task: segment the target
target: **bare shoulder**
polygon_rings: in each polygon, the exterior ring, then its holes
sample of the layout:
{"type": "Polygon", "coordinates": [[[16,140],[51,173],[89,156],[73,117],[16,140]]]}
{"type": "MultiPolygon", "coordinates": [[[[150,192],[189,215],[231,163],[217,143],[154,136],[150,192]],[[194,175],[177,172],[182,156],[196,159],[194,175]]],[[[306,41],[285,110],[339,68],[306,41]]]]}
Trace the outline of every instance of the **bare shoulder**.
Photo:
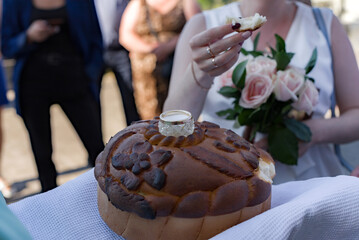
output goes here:
{"type": "Polygon", "coordinates": [[[331,26],[331,36],[333,40],[335,37],[336,36],[340,37],[340,35],[344,36],[348,35],[347,34],[344,27],[341,23],[337,16],[333,14],[333,16],[331,26]]]}
{"type": "Polygon", "coordinates": [[[195,15],[187,22],[186,27],[186,31],[189,31],[195,34],[196,34],[205,30],[206,30],[206,21],[204,16],[203,13],[200,13],[195,15]]]}
{"type": "Polygon", "coordinates": [[[337,57],[354,57],[352,46],[347,33],[344,27],[339,20],[334,14],[333,17],[331,25],[331,37],[332,51],[334,56],[334,60],[337,57]]]}
{"type": "Polygon", "coordinates": [[[137,19],[140,11],[139,12],[140,8],[141,4],[140,5],[140,0],[130,0],[126,8],[125,9],[123,17],[122,17],[124,21],[128,20],[127,23],[132,22],[132,21],[137,19]]]}
{"type": "Polygon", "coordinates": [[[337,100],[341,112],[345,112],[347,110],[355,108],[359,108],[359,95],[357,94],[359,91],[359,81],[355,81],[355,79],[359,79],[359,72],[358,67],[353,48],[344,27],[336,16],[333,16],[331,28],[331,38],[333,58],[334,68],[335,83],[335,88],[337,100]]]}
{"type": "Polygon", "coordinates": [[[139,10],[140,4],[141,6],[140,0],[132,0],[128,2],[126,9],[126,11],[130,11],[133,12],[133,11],[137,11],[138,8],[139,10]]]}

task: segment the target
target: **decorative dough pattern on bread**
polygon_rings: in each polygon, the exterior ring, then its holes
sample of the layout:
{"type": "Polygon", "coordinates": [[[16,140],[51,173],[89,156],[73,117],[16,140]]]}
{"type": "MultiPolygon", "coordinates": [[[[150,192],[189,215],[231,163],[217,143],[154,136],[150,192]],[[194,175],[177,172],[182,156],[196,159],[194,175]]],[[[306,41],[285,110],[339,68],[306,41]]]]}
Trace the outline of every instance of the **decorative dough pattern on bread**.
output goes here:
{"type": "Polygon", "coordinates": [[[265,201],[271,194],[271,180],[274,176],[273,172],[269,172],[270,176],[262,177],[259,167],[261,162],[270,166],[274,163],[269,154],[251,144],[230,130],[224,129],[215,124],[207,122],[196,122],[194,133],[186,137],[170,137],[161,135],[158,130],[158,119],[144,121],[140,121],[133,124],[112,137],[101,154],[97,158],[95,170],[95,176],[101,189],[107,196],[112,205],[123,211],[134,213],[143,218],[152,219],[169,216],[184,218],[199,218],[207,216],[217,216],[239,211],[244,208],[254,206],[265,201]]]}

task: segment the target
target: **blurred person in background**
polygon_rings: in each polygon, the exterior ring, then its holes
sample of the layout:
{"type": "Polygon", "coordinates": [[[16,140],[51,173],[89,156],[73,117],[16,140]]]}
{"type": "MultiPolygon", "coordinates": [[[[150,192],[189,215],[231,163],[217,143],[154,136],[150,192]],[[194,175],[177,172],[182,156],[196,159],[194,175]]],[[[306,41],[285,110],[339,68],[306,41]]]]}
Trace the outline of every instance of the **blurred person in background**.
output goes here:
{"type": "MultiPolygon", "coordinates": [[[[100,24],[104,43],[104,74],[107,70],[111,70],[115,75],[120,91],[127,125],[131,125],[131,122],[140,120],[137,110],[133,94],[132,74],[131,69],[131,64],[128,51],[119,43],[119,27],[123,12],[128,4],[129,0],[95,0],[95,4],[100,24]]],[[[100,76],[99,84],[100,88],[103,75],[100,76]]]]}
{"type": "Polygon", "coordinates": [[[23,119],[28,131],[41,185],[42,191],[47,191],[56,187],[57,172],[52,159],[52,146],[50,116],[50,107],[54,104],[59,104],[78,134],[88,153],[88,166],[94,166],[96,157],[102,150],[104,146],[102,136],[99,106],[98,86],[97,82],[101,72],[103,48],[102,38],[93,0],[3,0],[2,51],[5,57],[16,59],[14,70],[13,79],[16,98],[16,109],[23,119]]]}
{"type": "Polygon", "coordinates": [[[351,172],[351,176],[354,176],[359,177],[359,166],[358,166],[351,172]]]}
{"type": "MultiPolygon", "coordinates": [[[[1,157],[3,142],[3,134],[2,119],[2,115],[3,109],[6,104],[8,104],[8,100],[6,96],[6,92],[7,90],[5,73],[4,72],[1,52],[0,55],[0,190],[6,199],[7,198],[11,198],[13,195],[13,191],[11,187],[3,177],[1,177],[2,169],[1,161],[1,157]]],[[[2,0],[0,0],[0,22],[1,24],[2,6],[2,0]]]]}
{"type": "Polygon", "coordinates": [[[135,0],[130,1],[123,15],[120,27],[120,42],[130,53],[132,67],[135,99],[138,110],[142,119],[151,119],[162,112],[163,105],[168,93],[168,88],[172,67],[174,51],[180,34],[186,22],[193,16],[201,11],[199,4],[194,0],[135,0]]]}
{"type": "Polygon", "coordinates": [[[8,104],[8,101],[6,95],[6,91],[7,89],[6,84],[6,80],[3,67],[1,55],[0,53],[0,191],[4,196],[6,198],[10,198],[12,197],[14,192],[10,185],[7,182],[2,176],[1,178],[1,173],[3,173],[3,167],[1,164],[1,157],[3,142],[3,128],[2,124],[3,114],[3,109],[6,104],[8,104]]]}

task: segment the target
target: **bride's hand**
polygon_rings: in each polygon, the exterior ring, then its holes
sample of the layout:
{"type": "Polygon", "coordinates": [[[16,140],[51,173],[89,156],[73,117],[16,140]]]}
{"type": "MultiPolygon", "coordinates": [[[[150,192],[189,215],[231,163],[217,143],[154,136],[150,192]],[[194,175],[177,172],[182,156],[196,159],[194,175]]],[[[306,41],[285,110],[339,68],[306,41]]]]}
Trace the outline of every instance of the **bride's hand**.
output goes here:
{"type": "Polygon", "coordinates": [[[316,126],[319,124],[321,124],[322,119],[315,119],[311,118],[304,121],[303,122],[311,131],[312,135],[311,140],[310,142],[304,142],[299,140],[299,156],[301,156],[305,154],[309,148],[313,146],[316,142],[316,138],[315,131],[318,127],[316,126]]]}
{"type": "Polygon", "coordinates": [[[198,68],[209,75],[213,77],[218,76],[225,72],[233,66],[237,61],[243,42],[251,36],[252,32],[250,31],[239,33],[234,31],[240,27],[238,26],[233,26],[230,24],[225,25],[209,29],[196,35],[192,38],[190,42],[190,46],[192,50],[192,57],[193,61],[197,64],[198,68]],[[229,37],[223,38],[230,33],[235,33],[229,37]]]}
{"type": "Polygon", "coordinates": [[[359,166],[358,166],[352,171],[351,176],[354,176],[359,177],[359,166]]]}

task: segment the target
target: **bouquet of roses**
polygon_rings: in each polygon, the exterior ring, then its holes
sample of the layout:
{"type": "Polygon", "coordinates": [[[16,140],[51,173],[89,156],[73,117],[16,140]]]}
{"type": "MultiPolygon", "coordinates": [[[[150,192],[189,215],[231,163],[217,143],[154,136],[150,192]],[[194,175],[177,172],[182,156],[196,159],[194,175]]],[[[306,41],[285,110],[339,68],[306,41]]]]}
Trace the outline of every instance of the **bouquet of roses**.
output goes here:
{"type": "Polygon", "coordinates": [[[297,164],[298,154],[298,141],[310,142],[311,138],[311,131],[302,121],[303,117],[299,119],[295,116],[310,116],[314,107],[318,101],[318,91],[314,85],[314,80],[307,75],[315,67],[317,56],[317,50],[314,49],[310,59],[304,69],[299,69],[289,65],[294,53],[286,52],[285,42],[279,35],[275,35],[276,41],[276,48],[271,48],[271,54],[266,55],[262,52],[256,50],[259,37],[259,33],[254,41],[254,51],[248,51],[242,48],[241,52],[249,57],[247,60],[240,63],[234,68],[232,75],[232,82],[229,86],[225,86],[220,89],[219,93],[228,98],[233,98],[233,108],[227,109],[217,112],[217,115],[224,117],[229,120],[235,120],[239,125],[244,126],[250,129],[249,140],[253,142],[257,131],[268,135],[268,150],[275,160],[288,164],[297,164]]]}

